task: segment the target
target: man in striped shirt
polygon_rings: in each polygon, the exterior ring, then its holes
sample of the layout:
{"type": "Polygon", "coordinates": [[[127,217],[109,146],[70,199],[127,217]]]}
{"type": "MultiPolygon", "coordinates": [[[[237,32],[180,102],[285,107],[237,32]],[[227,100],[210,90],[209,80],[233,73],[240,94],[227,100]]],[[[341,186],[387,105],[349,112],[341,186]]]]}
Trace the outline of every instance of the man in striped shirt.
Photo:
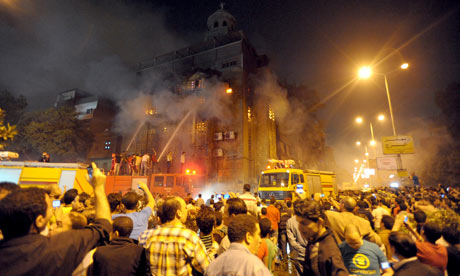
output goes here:
{"type": "Polygon", "coordinates": [[[217,253],[218,247],[219,249],[219,245],[213,238],[213,229],[215,222],[216,218],[214,210],[210,206],[202,205],[197,215],[197,224],[200,230],[199,236],[201,240],[204,244],[206,248],[208,255],[212,261],[217,253]]]}
{"type": "Polygon", "coordinates": [[[176,197],[166,199],[158,211],[159,218],[163,223],[159,228],[153,231],[144,246],[148,252],[152,275],[162,276],[173,275],[192,275],[193,269],[201,273],[205,271],[210,261],[207,255],[205,246],[196,233],[184,226],[187,216],[187,211],[185,202],[182,198],[176,197]]]}

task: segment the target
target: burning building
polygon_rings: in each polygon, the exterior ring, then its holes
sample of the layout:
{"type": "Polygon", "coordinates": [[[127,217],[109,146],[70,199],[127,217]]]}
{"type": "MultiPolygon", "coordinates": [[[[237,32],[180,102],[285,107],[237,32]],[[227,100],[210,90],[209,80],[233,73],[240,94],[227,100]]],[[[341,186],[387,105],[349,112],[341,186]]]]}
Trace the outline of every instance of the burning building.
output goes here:
{"type": "MultiPolygon", "coordinates": [[[[188,162],[197,168],[199,174],[206,176],[207,183],[224,185],[222,189],[240,191],[244,183],[256,184],[258,175],[265,167],[268,159],[276,157],[276,133],[275,114],[269,105],[256,110],[255,77],[258,72],[268,65],[268,58],[264,55],[259,55],[241,30],[236,29],[237,23],[235,18],[222,6],[207,19],[207,30],[204,41],[142,62],[138,66],[137,73],[140,79],[144,80],[154,75],[168,81],[168,89],[177,96],[182,97],[196,96],[201,107],[189,106],[190,117],[186,111],[183,115],[188,117],[182,126],[181,139],[173,139],[159,163],[165,162],[166,153],[171,151],[175,157],[173,166],[178,173],[181,152],[186,152],[188,162]],[[224,116],[207,116],[202,114],[211,104],[230,111],[224,116]],[[219,93],[220,102],[210,101],[209,89],[213,93],[219,93]]],[[[180,120],[172,124],[145,123],[131,148],[130,152],[151,152],[154,147],[159,155],[180,120]]],[[[156,109],[147,109],[147,113],[156,114],[156,109]]],[[[156,92],[152,89],[149,93],[154,97],[156,92]]]]}

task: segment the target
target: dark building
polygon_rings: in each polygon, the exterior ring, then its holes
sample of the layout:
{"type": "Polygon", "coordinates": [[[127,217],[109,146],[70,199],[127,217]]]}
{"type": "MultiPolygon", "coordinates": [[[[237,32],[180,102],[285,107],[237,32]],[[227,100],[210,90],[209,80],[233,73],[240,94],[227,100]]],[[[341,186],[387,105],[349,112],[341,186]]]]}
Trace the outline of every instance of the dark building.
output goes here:
{"type": "Polygon", "coordinates": [[[120,152],[121,141],[121,137],[112,132],[112,127],[117,110],[115,103],[111,100],[103,97],[94,96],[87,92],[77,89],[73,89],[59,93],[54,106],[59,107],[64,105],[74,107],[77,114],[77,118],[85,123],[92,135],[93,141],[87,154],[87,158],[92,161],[96,162],[98,166],[106,170],[111,168],[111,152],[120,152]]]}
{"type": "MultiPolygon", "coordinates": [[[[209,184],[223,184],[225,190],[241,191],[243,183],[256,184],[259,173],[265,168],[268,159],[276,157],[276,132],[275,115],[268,105],[261,109],[255,107],[256,96],[254,92],[256,73],[268,65],[268,58],[264,55],[259,55],[241,30],[236,30],[236,19],[221,6],[207,21],[208,31],[203,42],[168,53],[140,63],[137,72],[140,78],[145,79],[152,75],[158,76],[169,81],[171,91],[185,97],[192,94],[199,95],[203,89],[218,82],[221,86],[221,90],[217,89],[214,93],[222,93],[230,98],[230,108],[233,114],[227,120],[201,117],[197,111],[185,123],[190,144],[186,146],[176,143],[168,148],[174,149],[175,163],[177,170],[181,152],[185,150],[190,161],[198,166],[201,174],[205,175],[209,184]]],[[[146,125],[140,133],[132,151],[150,151],[153,146],[159,154],[165,143],[171,135],[171,131],[161,126],[146,125]]],[[[207,99],[203,98],[205,106],[207,99]]]]}

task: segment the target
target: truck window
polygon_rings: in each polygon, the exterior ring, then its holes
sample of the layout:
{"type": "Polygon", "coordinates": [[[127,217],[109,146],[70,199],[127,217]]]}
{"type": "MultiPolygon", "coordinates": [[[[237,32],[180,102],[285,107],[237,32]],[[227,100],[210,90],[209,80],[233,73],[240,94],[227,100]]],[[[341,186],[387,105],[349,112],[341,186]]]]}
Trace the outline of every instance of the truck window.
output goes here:
{"type": "Polygon", "coordinates": [[[292,184],[298,184],[299,182],[299,175],[297,174],[293,174],[291,175],[292,179],[292,184]]]}
{"type": "Polygon", "coordinates": [[[166,187],[173,187],[174,185],[174,176],[166,176],[166,187]]]}
{"type": "Polygon", "coordinates": [[[261,176],[260,187],[288,187],[289,179],[289,174],[287,173],[266,173],[261,176]]]}
{"type": "Polygon", "coordinates": [[[300,176],[300,183],[305,183],[304,180],[304,176],[302,173],[300,176]]]}
{"type": "Polygon", "coordinates": [[[163,187],[164,181],[164,177],[162,176],[155,176],[154,181],[154,186],[159,187],[163,187]]]}

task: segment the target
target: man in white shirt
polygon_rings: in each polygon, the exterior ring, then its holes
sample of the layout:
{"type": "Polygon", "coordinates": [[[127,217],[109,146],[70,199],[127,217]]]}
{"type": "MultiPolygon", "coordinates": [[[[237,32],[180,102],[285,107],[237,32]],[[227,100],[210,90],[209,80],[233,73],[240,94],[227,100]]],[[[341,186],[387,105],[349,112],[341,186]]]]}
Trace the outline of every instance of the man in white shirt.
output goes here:
{"type": "Polygon", "coordinates": [[[150,154],[149,156],[146,152],[142,157],[141,162],[141,168],[140,175],[145,176],[143,175],[147,175],[148,162],[150,161],[150,154]]]}
{"type": "Polygon", "coordinates": [[[243,200],[245,203],[247,207],[248,212],[250,212],[250,214],[256,217],[257,217],[258,210],[257,205],[257,199],[250,193],[251,188],[250,184],[245,184],[243,188],[243,194],[238,197],[243,200]]]}

